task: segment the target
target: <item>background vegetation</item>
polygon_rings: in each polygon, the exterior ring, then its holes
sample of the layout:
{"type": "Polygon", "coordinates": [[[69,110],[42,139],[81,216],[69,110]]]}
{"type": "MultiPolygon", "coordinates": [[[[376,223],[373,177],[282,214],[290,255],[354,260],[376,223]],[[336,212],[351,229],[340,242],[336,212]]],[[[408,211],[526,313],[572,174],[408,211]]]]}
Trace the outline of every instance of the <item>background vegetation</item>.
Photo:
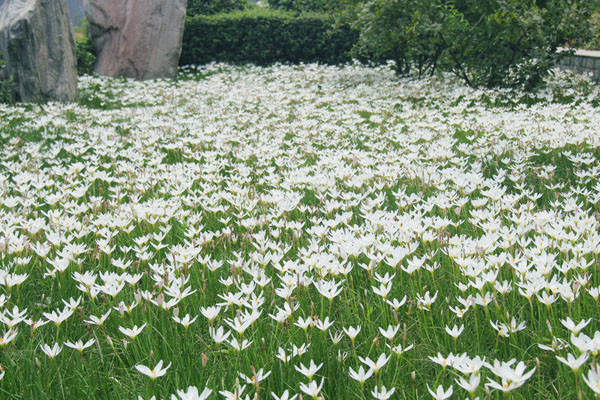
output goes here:
{"type": "Polygon", "coordinates": [[[0,51],[0,104],[5,103],[9,104],[15,102],[12,94],[12,89],[13,79],[7,75],[6,68],[6,64],[0,51]]]}
{"type": "Polygon", "coordinates": [[[360,40],[358,46],[376,53],[390,52],[396,62],[396,73],[407,75],[415,66],[420,74],[442,70],[452,72],[469,85],[491,87],[502,86],[532,89],[541,85],[558,59],[566,53],[558,54],[557,49],[573,41],[584,42],[593,36],[592,16],[598,5],[598,1],[560,0],[488,0],[482,1],[460,0],[456,1],[436,0],[401,0],[397,1],[376,0],[354,3],[355,27],[360,30],[360,40]]]}
{"type": "Polygon", "coordinates": [[[80,26],[75,29],[76,49],[78,74],[81,75],[87,74],[89,75],[93,74],[93,70],[96,59],[95,47],[89,35],[88,24],[87,19],[84,18],[80,26]]]}
{"type": "Polygon", "coordinates": [[[180,65],[203,64],[211,62],[252,63],[263,65],[278,62],[315,62],[332,64],[350,61],[350,51],[358,38],[358,32],[351,28],[349,24],[336,24],[335,18],[329,15],[312,13],[298,14],[268,9],[257,9],[245,11],[212,15],[198,15],[187,19],[184,34],[183,47],[180,65]]]}
{"type": "Polygon", "coordinates": [[[584,44],[584,48],[592,50],[600,50],[600,12],[596,12],[592,17],[592,26],[593,32],[591,40],[584,44]]]}
{"type": "Polygon", "coordinates": [[[210,15],[219,13],[243,10],[248,4],[248,0],[188,0],[187,7],[187,16],[202,15],[210,15]]]}
{"type": "MultiPolygon", "coordinates": [[[[597,12],[600,0],[459,0],[455,1],[441,0],[269,0],[267,9],[245,0],[189,0],[180,65],[203,64],[214,62],[247,63],[256,64],[314,62],[332,64],[349,62],[353,58],[374,62],[394,61],[393,67],[398,75],[419,74],[433,74],[439,71],[451,72],[471,87],[506,87],[532,90],[542,85],[559,59],[570,53],[557,51],[564,46],[600,48],[600,18],[597,12]]],[[[78,69],[80,74],[92,74],[95,60],[93,45],[87,35],[86,23],[77,32],[78,69]]]]}

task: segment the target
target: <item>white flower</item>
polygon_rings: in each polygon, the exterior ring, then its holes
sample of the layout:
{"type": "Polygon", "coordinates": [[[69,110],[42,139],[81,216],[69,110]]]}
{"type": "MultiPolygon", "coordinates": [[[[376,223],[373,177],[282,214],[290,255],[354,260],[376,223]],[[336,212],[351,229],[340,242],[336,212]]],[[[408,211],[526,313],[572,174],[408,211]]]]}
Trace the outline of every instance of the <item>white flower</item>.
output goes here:
{"type": "Polygon", "coordinates": [[[4,332],[2,336],[0,338],[0,348],[4,347],[5,346],[9,343],[13,341],[16,337],[18,333],[19,332],[15,329],[8,329],[10,330],[4,332]]]}
{"type": "Polygon", "coordinates": [[[363,358],[359,356],[359,360],[372,369],[377,374],[379,370],[385,366],[391,357],[391,354],[390,356],[386,356],[386,354],[382,352],[376,361],[371,360],[369,357],[363,358]]]}
{"type": "Polygon", "coordinates": [[[281,396],[277,396],[275,393],[271,392],[271,394],[274,399],[275,400],[294,400],[296,399],[298,395],[296,394],[290,397],[288,390],[285,390],[282,394],[281,396]]]}
{"type": "Polygon", "coordinates": [[[564,357],[556,356],[559,361],[568,366],[572,369],[574,373],[577,373],[581,367],[585,364],[589,357],[589,353],[582,353],[577,359],[570,353],[567,354],[567,359],[563,358],[564,357]]]}
{"type": "Polygon", "coordinates": [[[247,376],[241,373],[238,373],[239,377],[241,378],[249,384],[255,385],[259,383],[268,377],[271,373],[271,371],[264,372],[262,367],[260,370],[256,371],[256,373],[255,374],[251,376],[247,376]]]}
{"type": "Polygon", "coordinates": [[[91,346],[95,343],[95,339],[91,339],[84,343],[83,344],[82,340],[77,340],[77,342],[73,343],[69,341],[64,342],[64,345],[71,348],[78,350],[81,353],[85,349],[91,346]]]}
{"type": "Polygon", "coordinates": [[[215,329],[216,328],[209,327],[209,334],[210,336],[216,344],[219,344],[226,341],[231,334],[231,332],[229,331],[224,331],[223,327],[219,325],[219,327],[215,329]]]}
{"type": "Polygon", "coordinates": [[[130,338],[133,341],[139,335],[146,325],[146,323],[145,323],[139,327],[136,326],[138,325],[134,325],[134,327],[130,329],[119,326],[119,331],[130,338]]]}
{"type": "Polygon", "coordinates": [[[399,356],[413,348],[414,344],[413,346],[412,344],[404,348],[403,347],[401,344],[394,346],[389,345],[391,344],[386,344],[387,347],[390,348],[391,351],[398,356],[399,356]]]}
{"type": "Polygon", "coordinates": [[[576,324],[569,318],[571,317],[567,317],[566,320],[560,320],[561,324],[570,331],[576,336],[578,335],[580,331],[586,327],[591,321],[591,318],[586,321],[585,319],[581,320],[578,324],[576,324]]]}
{"type": "Polygon", "coordinates": [[[190,325],[196,321],[197,317],[192,318],[191,319],[189,314],[187,314],[182,318],[181,319],[175,316],[172,317],[174,321],[180,324],[185,328],[187,329],[190,325]]]}
{"type": "Polygon", "coordinates": [[[206,387],[200,394],[195,386],[190,386],[186,391],[180,390],[176,390],[177,396],[171,394],[171,400],[205,400],[212,394],[212,390],[206,387]]]}
{"type": "Polygon", "coordinates": [[[60,346],[56,343],[51,347],[46,344],[41,345],[40,347],[43,352],[51,359],[55,358],[62,350],[62,346],[60,346]]]}
{"type": "Polygon", "coordinates": [[[320,370],[323,365],[323,363],[322,363],[317,366],[311,358],[310,363],[308,368],[303,365],[305,364],[300,363],[300,367],[296,366],[294,366],[295,369],[302,374],[306,376],[309,380],[310,381],[312,381],[313,376],[320,370]]]}
{"type": "Polygon", "coordinates": [[[301,391],[312,397],[316,399],[323,386],[324,381],[324,377],[321,381],[320,385],[317,385],[316,381],[312,381],[308,384],[300,383],[300,387],[301,391]]]}
{"type": "Polygon", "coordinates": [[[358,371],[354,371],[350,366],[349,370],[349,374],[351,378],[361,383],[362,384],[373,375],[374,371],[374,370],[370,368],[365,372],[363,366],[359,366],[358,371]]]}
{"type": "Polygon", "coordinates": [[[522,361],[518,363],[513,370],[512,365],[517,361],[513,358],[507,362],[501,362],[495,359],[493,366],[486,362],[484,365],[500,378],[502,379],[502,384],[498,384],[490,379],[486,386],[488,386],[505,391],[509,391],[519,387],[532,376],[536,369],[535,367],[525,373],[526,367],[522,361]]]}
{"type": "Polygon", "coordinates": [[[387,339],[391,341],[393,341],[394,338],[400,328],[400,325],[392,326],[394,325],[389,325],[387,329],[384,330],[383,328],[379,327],[379,330],[382,335],[383,336],[387,339]]]}
{"type": "Polygon", "coordinates": [[[107,319],[111,312],[111,310],[107,310],[109,311],[100,317],[97,317],[93,315],[90,315],[90,320],[84,320],[84,322],[94,325],[103,326],[104,323],[107,319]]]}
{"type": "Polygon", "coordinates": [[[382,385],[381,387],[376,386],[371,392],[372,395],[375,399],[380,400],[387,400],[391,398],[395,391],[395,388],[392,388],[392,389],[388,391],[385,386],[382,385]]]}
{"type": "Polygon", "coordinates": [[[592,367],[588,372],[587,376],[584,375],[583,378],[585,382],[588,386],[597,396],[600,395],[600,366],[596,364],[596,368],[592,367]]]}
{"type": "Polygon", "coordinates": [[[457,380],[455,377],[455,382],[462,388],[471,394],[475,393],[479,386],[481,378],[481,374],[473,373],[469,375],[468,380],[460,376],[457,380]]]}
{"type": "Polygon", "coordinates": [[[447,399],[451,396],[453,392],[453,388],[452,385],[451,385],[446,392],[441,384],[438,386],[435,392],[432,391],[428,384],[427,383],[427,387],[429,392],[434,399],[439,400],[443,400],[447,399]]]}
{"type": "Polygon", "coordinates": [[[352,341],[354,341],[357,336],[360,332],[361,330],[361,326],[359,325],[355,328],[349,325],[348,329],[344,328],[342,329],[351,340],[352,341]]]}
{"type": "Polygon", "coordinates": [[[166,374],[166,372],[171,365],[171,362],[164,368],[162,368],[163,360],[160,360],[154,368],[152,369],[143,365],[138,364],[135,367],[139,372],[149,377],[153,380],[166,374]]]}
{"type": "Polygon", "coordinates": [[[459,329],[455,324],[452,329],[447,326],[445,328],[446,332],[454,339],[457,339],[459,335],[463,332],[464,328],[464,324],[462,324],[459,329]]]}

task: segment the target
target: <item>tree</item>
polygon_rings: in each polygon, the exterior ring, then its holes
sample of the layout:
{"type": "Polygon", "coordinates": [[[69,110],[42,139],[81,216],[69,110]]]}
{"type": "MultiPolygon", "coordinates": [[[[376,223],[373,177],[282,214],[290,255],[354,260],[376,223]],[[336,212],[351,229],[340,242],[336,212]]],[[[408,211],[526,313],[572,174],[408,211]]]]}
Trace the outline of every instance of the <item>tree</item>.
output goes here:
{"type": "Polygon", "coordinates": [[[389,55],[396,63],[396,71],[400,74],[406,74],[415,66],[421,74],[439,69],[450,71],[472,86],[504,87],[519,87],[530,90],[541,85],[558,59],[569,53],[557,49],[575,40],[584,41],[592,35],[591,16],[600,4],[598,0],[374,0],[367,2],[355,0],[355,24],[361,33],[357,50],[389,55]]]}
{"type": "Polygon", "coordinates": [[[440,35],[440,17],[441,6],[434,0],[374,0],[361,5],[356,13],[354,26],[360,30],[360,36],[355,51],[357,55],[365,53],[376,59],[392,59],[395,63],[394,69],[398,75],[406,75],[410,73],[413,67],[417,68],[419,75],[429,72],[434,72],[443,51],[443,45],[440,35]]]}

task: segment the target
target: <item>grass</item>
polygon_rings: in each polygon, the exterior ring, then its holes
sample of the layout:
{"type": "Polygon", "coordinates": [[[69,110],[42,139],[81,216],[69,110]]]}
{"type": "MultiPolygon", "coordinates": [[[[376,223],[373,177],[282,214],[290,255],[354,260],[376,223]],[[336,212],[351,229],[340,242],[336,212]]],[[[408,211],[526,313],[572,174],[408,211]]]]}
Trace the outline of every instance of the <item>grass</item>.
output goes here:
{"type": "Polygon", "coordinates": [[[298,371],[313,362],[319,367],[311,381],[324,384],[318,395],[328,399],[373,399],[372,390],[384,386],[399,399],[430,398],[428,388],[453,388],[453,397],[471,397],[457,382],[480,359],[523,362],[532,375],[506,396],[488,384],[502,381],[489,365],[480,367],[479,398],[545,399],[590,398],[595,394],[582,380],[599,360],[593,347],[577,376],[555,356],[580,355],[565,320],[590,321],[580,334],[592,337],[598,330],[598,214],[600,159],[596,105],[599,90],[568,75],[559,75],[550,88],[524,100],[521,94],[471,90],[451,81],[397,79],[387,70],[362,67],[276,66],[268,69],[214,65],[183,73],[177,81],[137,82],[90,77],[83,78],[80,102],[72,105],[20,106],[0,108],[0,296],[5,336],[14,323],[17,335],[0,346],[1,398],[113,399],[166,398],[191,386],[215,391],[242,392],[260,398],[300,393],[310,379],[298,371]],[[362,385],[348,374],[384,354],[390,360],[362,385]],[[34,329],[19,318],[47,321],[52,311],[70,314],[63,323],[48,322],[34,329]],[[155,367],[161,359],[170,368],[153,381],[135,366],[155,367]],[[232,332],[226,341],[217,344],[210,326],[232,332]],[[42,351],[42,345],[60,344],[63,350],[52,359],[42,351]],[[63,344],[80,340],[93,343],[81,353],[63,344]],[[200,311],[224,303],[212,321],[200,311]],[[269,374],[262,382],[246,383],[244,376],[258,378],[260,369],[269,374]],[[145,326],[133,340],[122,332],[135,326],[145,326]],[[250,346],[237,352],[230,343],[233,338],[250,346]],[[345,332],[358,325],[362,328],[354,341],[345,332]],[[456,326],[464,329],[455,340],[446,330],[456,326]],[[188,315],[194,321],[187,327],[174,320],[188,315]],[[542,293],[557,300],[549,307],[541,302],[542,293]],[[111,311],[101,327],[92,321],[111,311]],[[234,331],[235,320],[245,328],[234,331]]]}

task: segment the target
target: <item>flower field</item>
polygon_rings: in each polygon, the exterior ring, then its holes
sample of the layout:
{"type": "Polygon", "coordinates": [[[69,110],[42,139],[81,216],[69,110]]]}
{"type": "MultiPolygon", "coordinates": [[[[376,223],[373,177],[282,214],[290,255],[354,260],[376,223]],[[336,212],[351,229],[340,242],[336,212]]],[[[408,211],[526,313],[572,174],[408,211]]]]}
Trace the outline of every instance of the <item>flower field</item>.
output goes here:
{"type": "Polygon", "coordinates": [[[300,65],[265,68],[216,65],[184,69],[177,80],[139,82],[93,77],[80,79],[80,103],[0,107],[0,399],[444,399],[448,398],[585,399],[600,395],[600,259],[600,88],[569,75],[558,74],[545,90],[534,95],[467,88],[449,79],[398,79],[385,67],[300,65]]]}

